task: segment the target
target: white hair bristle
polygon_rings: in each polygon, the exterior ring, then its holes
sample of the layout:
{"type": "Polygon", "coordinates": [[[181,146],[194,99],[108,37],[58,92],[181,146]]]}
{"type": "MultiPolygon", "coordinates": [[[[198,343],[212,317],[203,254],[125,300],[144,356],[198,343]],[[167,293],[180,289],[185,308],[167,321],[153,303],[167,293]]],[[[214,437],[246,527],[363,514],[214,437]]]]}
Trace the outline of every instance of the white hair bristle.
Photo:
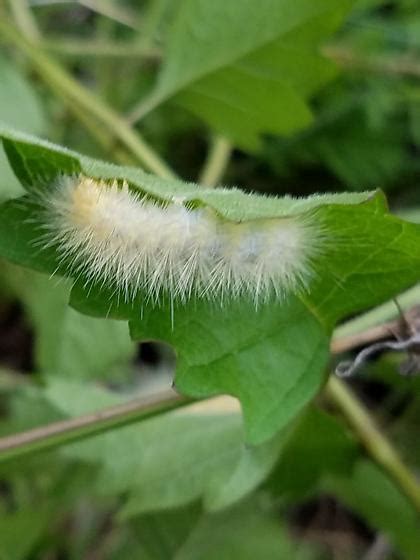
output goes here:
{"type": "Polygon", "coordinates": [[[163,205],[129,188],[127,183],[108,182],[80,176],[62,178],[57,185],[42,197],[42,226],[46,231],[41,240],[41,245],[56,247],[63,262],[67,263],[73,275],[82,275],[87,281],[112,286],[128,300],[141,291],[154,303],[166,294],[172,300],[185,301],[194,296],[222,301],[226,298],[249,296],[257,303],[273,295],[279,297],[305,289],[313,275],[312,258],[319,252],[322,236],[313,219],[293,217],[236,222],[227,221],[209,207],[187,208],[181,199],[173,198],[172,202],[163,205]]]}

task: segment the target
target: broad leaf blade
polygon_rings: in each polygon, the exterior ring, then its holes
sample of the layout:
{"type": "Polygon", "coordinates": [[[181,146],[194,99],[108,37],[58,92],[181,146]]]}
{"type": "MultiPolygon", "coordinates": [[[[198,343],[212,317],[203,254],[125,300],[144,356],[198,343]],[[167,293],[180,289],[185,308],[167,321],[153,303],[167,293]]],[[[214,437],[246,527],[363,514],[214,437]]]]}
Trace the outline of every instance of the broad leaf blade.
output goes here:
{"type": "MultiPolygon", "coordinates": [[[[128,517],[147,511],[178,506],[201,498],[208,509],[219,509],[235,502],[258,486],[273,466],[283,446],[287,432],[282,433],[260,447],[251,447],[244,443],[241,416],[236,412],[196,412],[187,410],[168,413],[134,426],[128,426],[83,442],[70,445],[62,451],[67,457],[102,465],[95,484],[98,493],[107,496],[129,492],[128,500],[121,511],[121,516],[128,517]]],[[[99,388],[57,378],[51,379],[42,395],[54,407],[66,416],[74,416],[97,410],[121,402],[121,397],[99,388]]]]}
{"type": "Polygon", "coordinates": [[[241,7],[218,0],[211,2],[196,0],[182,0],[171,27],[166,47],[166,54],[156,88],[148,102],[149,108],[171,97],[235,141],[236,145],[250,149],[258,148],[260,133],[286,134],[308,125],[312,118],[306,99],[335,75],[334,65],[319,54],[319,45],[336,30],[352,3],[334,0],[324,0],[315,3],[307,0],[299,0],[291,5],[285,0],[265,0],[257,3],[247,0],[241,3],[241,7]]]}
{"type": "Polygon", "coordinates": [[[173,330],[169,318],[169,310],[165,309],[146,314],[143,321],[131,320],[131,332],[134,339],[153,338],[170,342],[178,352],[176,386],[181,392],[197,397],[227,393],[237,397],[241,402],[247,434],[251,442],[258,443],[271,437],[277,429],[286,425],[296,414],[299,409],[311,399],[318,390],[324,378],[326,361],[328,357],[328,337],[320,324],[297,299],[286,303],[263,305],[256,311],[252,305],[242,302],[227,304],[223,309],[198,302],[193,306],[176,309],[173,330]]]}
{"type": "MultiPolygon", "coordinates": [[[[209,206],[225,219],[236,221],[273,219],[310,214],[318,222],[325,236],[324,249],[314,262],[315,276],[306,294],[256,305],[247,300],[224,303],[192,300],[186,305],[162,303],[160,308],[154,308],[146,294],[140,293],[131,301],[125,301],[114,287],[94,284],[83,277],[76,278],[71,297],[71,304],[81,312],[100,317],[113,317],[130,321],[131,334],[137,339],[159,339],[173,344],[178,358],[176,383],[179,389],[191,395],[202,396],[227,393],[238,396],[243,408],[248,439],[255,443],[268,439],[291,420],[322,386],[327,358],[329,336],[336,321],[351,313],[376,304],[415,283],[420,278],[420,227],[389,215],[383,195],[368,193],[314,196],[307,199],[273,198],[247,194],[235,189],[208,190],[180,181],[161,180],[134,168],[119,167],[94,160],[35,139],[5,131],[2,135],[19,156],[15,161],[16,171],[27,190],[56,189],[56,178],[75,169],[95,178],[126,179],[132,188],[163,201],[170,202],[175,195],[196,206],[209,206]],[[52,179],[40,181],[39,176],[47,176],[52,179]]],[[[49,273],[71,274],[53,248],[38,250],[34,245],[39,238],[33,206],[23,199],[0,206],[0,254],[18,263],[49,273]]]]}
{"type": "MultiPolygon", "coordinates": [[[[29,82],[25,80],[15,65],[0,55],[0,122],[19,129],[38,134],[42,134],[46,129],[46,120],[41,103],[36,91],[29,82]]],[[[0,148],[0,201],[13,196],[20,196],[22,193],[22,188],[11,171],[10,166],[2,150],[0,148]]]]}

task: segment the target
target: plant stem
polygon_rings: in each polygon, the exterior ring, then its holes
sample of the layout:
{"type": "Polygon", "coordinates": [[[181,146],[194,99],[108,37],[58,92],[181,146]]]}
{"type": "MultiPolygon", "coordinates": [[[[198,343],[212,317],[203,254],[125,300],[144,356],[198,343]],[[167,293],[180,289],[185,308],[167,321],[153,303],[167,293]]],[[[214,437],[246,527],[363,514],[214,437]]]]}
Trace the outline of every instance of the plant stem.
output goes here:
{"type": "Polygon", "coordinates": [[[49,51],[55,54],[70,57],[87,57],[132,58],[140,60],[155,61],[160,60],[161,54],[159,49],[152,47],[144,47],[138,43],[123,41],[118,42],[67,39],[52,39],[47,40],[43,40],[40,45],[42,49],[49,51]]]}
{"type": "Polygon", "coordinates": [[[132,126],[138,122],[142,119],[149,113],[157,107],[162,101],[159,95],[155,95],[153,91],[150,95],[139,101],[126,115],[126,121],[132,126]]]}
{"type": "Polygon", "coordinates": [[[331,353],[336,354],[344,353],[353,349],[380,341],[389,338],[393,332],[397,332],[399,324],[398,321],[392,321],[378,326],[372,327],[357,333],[343,337],[335,338],[331,341],[330,348],[331,353]]]}
{"type": "Polygon", "coordinates": [[[72,110],[73,114],[78,120],[90,133],[97,143],[102,149],[105,154],[112,154],[112,159],[122,165],[134,165],[137,161],[132,154],[126,150],[120,145],[115,145],[114,139],[107,134],[106,128],[99,123],[91,114],[85,111],[77,105],[73,105],[72,110]]]}
{"type": "Polygon", "coordinates": [[[333,341],[357,334],[364,330],[379,326],[396,317],[400,313],[394,300],[396,300],[401,309],[406,310],[420,302],[420,284],[415,286],[395,297],[395,299],[387,302],[337,327],[334,332],[333,337],[333,341]]]}
{"type": "Polygon", "coordinates": [[[134,30],[138,30],[138,25],[135,24],[136,20],[135,13],[130,11],[126,8],[118,7],[108,0],[77,0],[79,4],[90,10],[113,20],[134,30]]]}
{"type": "Polygon", "coordinates": [[[420,65],[418,57],[410,54],[394,56],[363,55],[352,50],[352,48],[344,45],[330,45],[323,48],[322,52],[325,56],[344,68],[354,69],[363,71],[367,70],[378,73],[399,76],[407,76],[420,77],[420,65]]]}
{"type": "Polygon", "coordinates": [[[134,400],[85,415],[52,423],[42,427],[33,429],[0,439],[0,463],[25,456],[31,455],[37,452],[50,450],[59,446],[71,443],[137,422],[190,403],[190,399],[178,395],[172,391],[165,391],[149,397],[134,400]]]}
{"type": "Polygon", "coordinates": [[[214,187],[219,183],[222,178],[228,164],[232,151],[232,145],[227,139],[216,134],[212,139],[210,148],[204,165],[199,178],[199,183],[208,187],[214,187]]]}
{"type": "Polygon", "coordinates": [[[136,158],[147,169],[164,178],[173,178],[175,175],[167,165],[129,125],[111,108],[94,94],[85,88],[79,83],[59,65],[44,53],[35,48],[33,44],[21,35],[6,22],[0,20],[0,34],[9,42],[26,55],[38,73],[56,94],[62,98],[72,111],[74,105],[88,114],[94,117],[105,127],[109,137],[119,140],[136,158]]]}
{"type": "Polygon", "coordinates": [[[26,0],[9,0],[9,5],[17,25],[22,33],[29,39],[35,43],[41,40],[41,36],[36,21],[28,5],[26,0]]]}
{"type": "Polygon", "coordinates": [[[331,376],[324,390],[325,396],[339,411],[344,417],[373,460],[381,467],[402,491],[420,515],[420,485],[413,474],[403,462],[397,451],[379,429],[369,413],[343,381],[331,376]]]}

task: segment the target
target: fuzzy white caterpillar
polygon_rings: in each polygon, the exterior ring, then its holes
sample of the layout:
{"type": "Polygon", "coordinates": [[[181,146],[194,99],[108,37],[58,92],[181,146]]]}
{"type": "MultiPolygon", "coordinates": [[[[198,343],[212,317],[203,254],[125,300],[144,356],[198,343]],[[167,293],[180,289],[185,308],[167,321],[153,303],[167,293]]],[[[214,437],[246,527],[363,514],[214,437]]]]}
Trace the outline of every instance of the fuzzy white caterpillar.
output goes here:
{"type": "Polygon", "coordinates": [[[257,303],[273,295],[279,297],[305,289],[313,275],[312,260],[319,252],[322,239],[320,228],[313,219],[294,217],[266,219],[238,222],[227,221],[210,208],[188,208],[180,199],[164,205],[129,189],[125,181],[122,185],[80,176],[65,178],[42,199],[42,223],[47,232],[42,239],[43,246],[55,245],[63,261],[70,263],[72,274],[80,274],[89,281],[112,286],[128,300],[142,290],[151,301],[156,302],[165,294],[171,299],[187,300],[193,296],[221,300],[244,295],[249,296],[257,303]]]}

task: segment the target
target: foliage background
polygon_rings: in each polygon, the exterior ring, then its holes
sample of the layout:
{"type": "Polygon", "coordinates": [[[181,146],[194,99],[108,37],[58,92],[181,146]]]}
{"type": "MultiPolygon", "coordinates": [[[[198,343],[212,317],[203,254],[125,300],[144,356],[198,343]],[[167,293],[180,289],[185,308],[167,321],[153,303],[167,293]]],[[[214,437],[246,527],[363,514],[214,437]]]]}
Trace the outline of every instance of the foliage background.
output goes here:
{"type": "MultiPolygon", "coordinates": [[[[119,115],[141,116],[135,129],[183,179],[212,183],[205,161],[208,153],[230,156],[222,182],[263,193],[305,195],[317,192],[363,191],[381,187],[386,193],[393,211],[417,222],[420,130],[420,10],[416,0],[339,2],[296,2],[288,17],[302,19],[297,31],[289,31],[275,1],[237,3],[159,0],[122,2],[27,2],[19,0],[0,5],[0,120],[22,131],[33,133],[90,156],[120,163],[149,165],[143,149],[127,150],[131,136],[117,137],[107,104],[119,115]],[[81,94],[47,66],[53,58],[90,93],[81,94]],[[9,31],[18,28],[18,41],[9,31]]],[[[174,412],[43,454],[0,465],[0,559],[46,558],[150,559],[277,558],[318,559],[341,558],[418,558],[420,551],[417,513],[398,487],[359,445],[354,436],[321,397],[297,416],[287,428],[257,447],[244,444],[243,424],[234,403],[226,399],[209,408],[174,412]]],[[[169,347],[130,342],[126,323],[88,317],[67,306],[70,285],[0,261],[0,435],[4,435],[96,409],[170,385],[175,359],[169,347]]],[[[420,465],[418,379],[397,376],[397,357],[386,354],[350,384],[379,420],[414,470],[420,465]]],[[[4,154],[0,155],[0,197],[4,200],[23,194],[4,154]]],[[[152,172],[162,167],[152,162],[152,172]]]]}

